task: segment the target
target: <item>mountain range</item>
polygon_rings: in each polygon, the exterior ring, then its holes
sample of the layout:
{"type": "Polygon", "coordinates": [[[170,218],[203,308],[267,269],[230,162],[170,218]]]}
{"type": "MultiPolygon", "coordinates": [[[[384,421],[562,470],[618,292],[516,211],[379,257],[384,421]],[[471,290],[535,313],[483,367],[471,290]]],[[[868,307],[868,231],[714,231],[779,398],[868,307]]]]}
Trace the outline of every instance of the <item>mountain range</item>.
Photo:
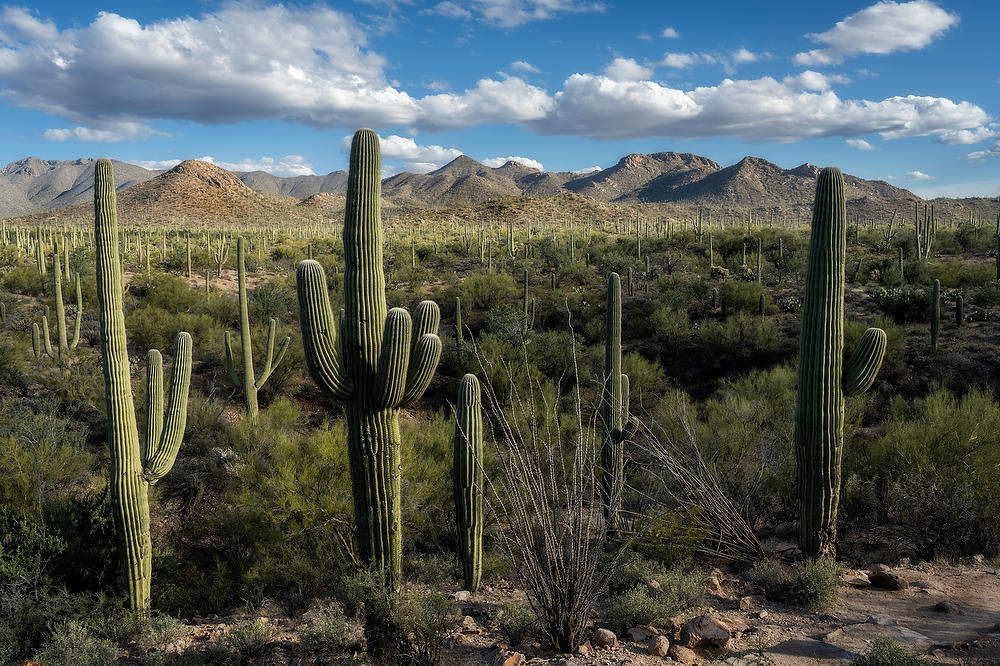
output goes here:
{"type": "MultiPolygon", "coordinates": [[[[808,163],[788,170],[761,158],[747,157],[726,168],[711,159],[688,153],[627,154],[615,165],[593,173],[543,172],[511,160],[499,167],[488,167],[464,155],[427,174],[400,173],[383,180],[382,193],[388,204],[407,207],[463,207],[509,197],[547,197],[567,193],[618,204],[669,204],[743,208],[777,207],[806,208],[811,205],[818,168],[808,163]]],[[[263,220],[294,208],[297,216],[315,217],[316,212],[328,213],[340,205],[347,186],[347,172],[282,178],[262,171],[230,173],[213,164],[188,160],[167,171],[154,171],[123,162],[113,163],[121,200],[134,208],[133,221],[148,219],[178,219],[189,222],[263,220]]],[[[81,214],[91,201],[93,160],[49,161],[29,157],[0,168],[0,217],[36,215],[68,208],[81,214]]],[[[860,214],[875,214],[920,199],[911,192],[882,181],[870,181],[845,174],[848,203],[860,214]]]]}

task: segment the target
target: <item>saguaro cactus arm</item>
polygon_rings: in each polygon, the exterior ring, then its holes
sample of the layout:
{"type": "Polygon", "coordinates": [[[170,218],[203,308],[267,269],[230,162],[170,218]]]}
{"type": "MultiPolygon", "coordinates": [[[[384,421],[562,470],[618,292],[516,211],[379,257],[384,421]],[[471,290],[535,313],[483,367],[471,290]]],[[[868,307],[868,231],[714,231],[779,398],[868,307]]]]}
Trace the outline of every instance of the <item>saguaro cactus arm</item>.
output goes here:
{"type": "Polygon", "coordinates": [[[244,385],[236,370],[232,345],[232,337],[231,332],[227,330],[224,334],[224,340],[225,358],[227,374],[230,379],[236,387],[242,390],[244,389],[244,385]]]}
{"type": "Polygon", "coordinates": [[[148,355],[147,378],[148,387],[155,381],[155,392],[147,391],[147,419],[156,421],[156,431],[152,432],[147,424],[146,453],[147,457],[143,464],[143,476],[151,484],[155,483],[169,472],[175,461],[182,440],[186,425],[188,399],[192,366],[192,338],[187,332],[179,332],[175,341],[174,362],[171,374],[165,418],[163,412],[163,389],[162,358],[158,350],[151,350],[148,355]],[[155,396],[155,401],[150,400],[151,395],[155,396]]]}
{"type": "Polygon", "coordinates": [[[394,407],[399,404],[406,388],[406,379],[410,358],[410,342],[412,327],[410,315],[405,309],[396,307],[388,312],[383,331],[382,346],[377,365],[375,401],[380,407],[394,407]]]}
{"type": "Polygon", "coordinates": [[[437,333],[440,322],[440,310],[434,301],[423,301],[415,308],[412,347],[410,353],[409,367],[406,379],[406,388],[398,405],[404,407],[411,405],[421,397],[431,382],[442,352],[443,345],[437,333]]]}
{"type": "Polygon", "coordinates": [[[274,355],[274,343],[276,338],[277,320],[272,317],[269,322],[265,364],[260,376],[256,379],[256,388],[261,388],[270,376],[275,368],[281,363],[287,351],[291,337],[286,335],[280,346],[276,358],[274,355]]]}
{"type": "Polygon", "coordinates": [[[857,348],[848,362],[844,365],[842,381],[844,395],[848,397],[865,392],[871,386],[875,379],[883,361],[887,345],[887,334],[880,328],[870,328],[865,331],[857,348]]]}
{"type": "Polygon", "coordinates": [[[338,320],[334,318],[327,289],[325,273],[321,265],[315,260],[306,260],[299,263],[296,278],[301,332],[307,367],[316,384],[334,400],[349,400],[354,394],[353,382],[348,374],[338,343],[338,320]]]}

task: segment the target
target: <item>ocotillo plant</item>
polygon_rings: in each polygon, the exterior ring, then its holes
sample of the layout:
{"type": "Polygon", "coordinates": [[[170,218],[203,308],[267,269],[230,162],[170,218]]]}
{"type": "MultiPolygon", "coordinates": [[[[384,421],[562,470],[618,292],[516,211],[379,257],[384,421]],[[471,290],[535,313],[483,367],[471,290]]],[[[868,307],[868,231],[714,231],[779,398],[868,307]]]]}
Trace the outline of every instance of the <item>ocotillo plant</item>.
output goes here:
{"type": "Polygon", "coordinates": [[[456,421],[453,454],[453,486],[460,559],[462,563],[465,586],[470,592],[476,592],[480,582],[482,570],[483,500],[484,471],[482,467],[483,447],[483,427],[480,383],[475,375],[467,374],[461,379],[456,404],[456,421]]]}
{"type": "Polygon", "coordinates": [[[131,385],[123,303],[122,271],[118,249],[118,234],[114,182],[111,161],[101,158],[95,166],[95,230],[97,291],[99,306],[100,332],[110,455],[110,492],[113,516],[121,552],[123,574],[127,581],[131,609],[143,613],[149,610],[152,548],[149,527],[148,488],[169,472],[174,463],[185,430],[192,355],[191,336],[185,332],[178,333],[165,417],[162,362],[159,351],[151,350],[147,356],[146,437],[145,448],[140,446],[131,385]]]}
{"type": "Polygon", "coordinates": [[[610,533],[616,534],[621,526],[620,509],[624,485],[624,442],[634,434],[639,422],[629,414],[629,377],[621,372],[622,293],[620,276],[616,273],[609,273],[607,285],[606,337],[605,346],[605,372],[602,399],[602,411],[603,421],[601,455],[602,474],[601,483],[607,528],[610,533]]]}
{"type": "Polygon", "coordinates": [[[842,362],[844,339],[843,335],[846,238],[846,208],[843,177],[838,168],[825,168],[819,176],[813,213],[802,316],[795,428],[800,547],[807,558],[832,554],[836,536],[836,519],[839,497],[843,440],[844,398],[867,390],[875,379],[886,349],[886,333],[880,329],[870,328],[863,334],[857,350],[846,364],[842,362]]]}
{"type": "Polygon", "coordinates": [[[940,322],[940,281],[936,279],[933,284],[931,299],[931,350],[937,352],[940,322]]]}
{"type": "Polygon", "coordinates": [[[235,366],[230,330],[225,332],[224,341],[227,373],[231,380],[243,393],[246,414],[252,421],[256,420],[259,411],[258,400],[258,392],[281,362],[287,350],[290,340],[288,335],[282,342],[275,358],[274,353],[274,346],[276,335],[277,322],[273,317],[269,321],[265,365],[260,376],[255,378],[252,341],[250,329],[245,262],[245,242],[243,237],[239,237],[237,243],[238,298],[239,306],[241,350],[242,355],[243,375],[241,380],[235,366]]]}
{"type": "Polygon", "coordinates": [[[398,589],[401,577],[400,437],[398,423],[398,410],[419,400],[433,377],[442,348],[437,332],[440,316],[437,305],[429,300],[418,304],[412,321],[405,308],[386,309],[380,206],[380,163],[379,138],[373,130],[357,130],[352,142],[343,233],[345,310],[340,327],[342,341],[337,339],[337,324],[330,306],[324,271],[319,263],[307,260],[299,264],[296,276],[303,344],[308,370],[318,385],[332,398],[347,402],[348,448],[360,557],[384,569],[390,585],[398,589]]]}

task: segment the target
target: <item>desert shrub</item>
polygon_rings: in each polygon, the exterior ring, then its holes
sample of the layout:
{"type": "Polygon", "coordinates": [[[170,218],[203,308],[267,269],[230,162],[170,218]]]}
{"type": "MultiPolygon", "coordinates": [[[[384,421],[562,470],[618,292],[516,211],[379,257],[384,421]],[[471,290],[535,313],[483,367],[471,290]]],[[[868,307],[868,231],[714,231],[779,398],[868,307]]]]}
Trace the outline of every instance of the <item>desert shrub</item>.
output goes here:
{"type": "Polygon", "coordinates": [[[173,313],[193,311],[204,302],[203,292],[192,288],[187,280],[183,277],[166,273],[155,272],[148,275],[144,274],[135,274],[128,284],[129,293],[135,303],[141,303],[145,306],[158,307],[173,313]]]}
{"type": "Polygon", "coordinates": [[[529,605],[524,603],[508,603],[501,607],[496,617],[497,628],[510,646],[518,646],[537,629],[537,618],[529,605]]]}
{"type": "Polygon", "coordinates": [[[222,643],[229,651],[241,657],[259,657],[267,652],[270,644],[277,634],[276,627],[263,618],[242,621],[229,628],[223,636],[222,643]]]}
{"type": "Polygon", "coordinates": [[[657,344],[673,347],[685,346],[692,334],[691,322],[687,311],[683,309],[677,309],[669,305],[660,303],[655,307],[648,321],[649,332],[657,344]]]}
{"type": "Polygon", "coordinates": [[[735,315],[728,317],[722,322],[711,320],[702,322],[697,333],[700,345],[711,350],[714,355],[746,357],[776,353],[780,343],[779,331],[776,323],[770,319],[761,320],[761,316],[740,312],[735,315]]]}
{"type": "Polygon", "coordinates": [[[362,570],[346,581],[345,587],[348,598],[356,607],[363,609],[368,652],[379,663],[408,663],[420,666],[434,666],[439,663],[440,650],[447,633],[452,629],[457,618],[457,611],[444,595],[412,587],[397,595],[388,588],[382,571],[372,567],[362,570]]]}
{"type": "Polygon", "coordinates": [[[852,659],[849,666],[931,666],[934,662],[928,659],[913,655],[905,646],[889,638],[875,638],[866,651],[852,659]]]}
{"type": "Polygon", "coordinates": [[[995,279],[996,273],[995,265],[989,264],[974,263],[959,259],[951,261],[927,264],[931,280],[936,279],[940,280],[942,286],[947,288],[970,287],[983,286],[995,279]]]}
{"type": "Polygon", "coordinates": [[[205,341],[217,339],[221,341],[223,332],[210,315],[171,311],[157,306],[143,306],[126,314],[126,325],[129,343],[136,349],[145,351],[151,349],[167,350],[171,348],[178,332],[187,331],[198,344],[204,346],[205,341]]]}
{"type": "Polygon", "coordinates": [[[458,560],[453,553],[431,553],[426,555],[410,558],[407,563],[408,578],[420,583],[433,587],[437,587],[460,579],[462,575],[458,560]]]}
{"type": "Polygon", "coordinates": [[[461,296],[464,309],[466,307],[479,310],[488,310],[513,301],[516,288],[512,277],[508,273],[495,272],[491,273],[483,272],[478,272],[468,275],[460,284],[457,295],[461,296]]]}
{"type": "Polygon", "coordinates": [[[297,316],[297,298],[295,289],[294,278],[274,278],[248,291],[248,299],[249,315],[252,322],[261,322],[266,323],[268,319],[274,318],[281,322],[287,323],[295,320],[297,316]]]}
{"type": "Polygon", "coordinates": [[[609,599],[608,612],[612,622],[621,630],[636,626],[661,626],[673,616],[701,603],[709,586],[710,578],[706,572],[687,565],[675,565],[668,568],[657,562],[633,555],[624,559],[619,570],[610,582],[611,595],[609,599]]]}
{"type": "Polygon", "coordinates": [[[665,376],[662,366],[657,360],[650,361],[638,353],[634,352],[628,352],[622,356],[622,373],[628,375],[630,382],[630,404],[637,406],[641,404],[644,398],[647,402],[653,395],[665,376]]]}
{"type": "Polygon", "coordinates": [[[892,289],[877,289],[872,294],[873,300],[880,311],[898,323],[924,322],[930,320],[930,291],[920,288],[904,287],[892,289]]]}
{"type": "Polygon", "coordinates": [[[353,645],[357,644],[361,636],[361,628],[357,623],[346,616],[342,607],[334,601],[329,601],[315,611],[314,616],[309,625],[299,631],[300,643],[305,649],[316,652],[339,652],[353,645]]]}
{"type": "Polygon", "coordinates": [[[117,649],[110,641],[94,636],[87,624],[79,620],[69,620],[56,626],[51,635],[35,655],[34,660],[49,666],[105,666],[114,661],[117,655],[117,649]]]}
{"type": "Polygon", "coordinates": [[[837,598],[839,581],[838,574],[838,565],[832,559],[818,558],[787,565],[777,560],[770,559],[758,561],[749,571],[747,575],[749,581],[762,589],[766,597],[772,600],[795,603],[811,610],[823,609],[832,605],[837,598]]]}
{"type": "Polygon", "coordinates": [[[719,301],[723,311],[730,314],[738,312],[755,313],[759,312],[759,299],[761,295],[765,295],[765,303],[769,303],[769,297],[761,284],[753,282],[730,281],[719,286],[719,301]]]}
{"type": "Polygon", "coordinates": [[[32,263],[15,266],[7,271],[3,276],[2,281],[3,286],[6,290],[23,295],[40,296],[46,293],[45,285],[45,281],[39,274],[36,266],[32,263]]]}
{"type": "Polygon", "coordinates": [[[94,634],[117,645],[125,645],[131,643],[143,650],[160,647],[177,639],[186,632],[185,626],[177,619],[155,611],[147,616],[127,610],[119,605],[90,619],[89,623],[94,634]]]}
{"type": "MultiPolygon", "coordinates": [[[[690,561],[702,545],[703,541],[711,535],[711,530],[700,520],[701,512],[698,508],[676,508],[657,512],[649,511],[637,519],[636,524],[638,535],[630,547],[633,551],[658,562],[662,566],[672,566],[690,561]]],[[[636,486],[638,480],[634,477],[630,480],[636,486]]]]}

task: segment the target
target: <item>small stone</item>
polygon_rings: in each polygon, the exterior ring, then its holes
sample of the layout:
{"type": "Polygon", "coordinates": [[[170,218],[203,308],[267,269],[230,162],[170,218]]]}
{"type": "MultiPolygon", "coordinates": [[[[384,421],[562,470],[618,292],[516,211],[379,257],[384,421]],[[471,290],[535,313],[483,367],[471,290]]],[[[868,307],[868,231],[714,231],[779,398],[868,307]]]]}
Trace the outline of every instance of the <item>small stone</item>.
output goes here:
{"type": "Polygon", "coordinates": [[[455,600],[461,602],[469,601],[471,597],[471,593],[467,590],[460,590],[455,592],[450,596],[455,600]]]}
{"type": "Polygon", "coordinates": [[[712,570],[710,578],[710,583],[712,591],[717,594],[726,594],[723,585],[724,579],[724,575],[720,569],[716,568],[712,570]]]}
{"type": "Polygon", "coordinates": [[[764,619],[768,617],[769,617],[769,612],[765,610],[762,610],[757,613],[757,617],[760,619],[764,619]]]}
{"type": "Polygon", "coordinates": [[[960,608],[953,602],[949,600],[942,600],[933,606],[933,610],[940,613],[949,614],[961,614],[960,608]]]}
{"type": "Polygon", "coordinates": [[[725,646],[730,639],[730,628],[712,616],[705,614],[697,617],[684,624],[681,630],[680,639],[681,644],[687,647],[696,647],[703,644],[719,647],[725,646]]]}
{"type": "Polygon", "coordinates": [[[460,631],[464,634],[480,634],[481,630],[472,617],[467,615],[463,619],[460,625],[460,631]]]}
{"type": "Polygon", "coordinates": [[[894,618],[890,616],[878,614],[871,615],[866,619],[866,623],[881,626],[894,626],[898,624],[898,621],[894,618]]]}
{"type": "Polygon", "coordinates": [[[667,655],[670,647],[670,642],[665,636],[659,635],[657,636],[653,636],[648,640],[647,647],[647,653],[653,656],[663,657],[667,655]]]}
{"type": "Polygon", "coordinates": [[[982,554],[977,554],[972,557],[972,561],[974,565],[980,566],[984,563],[985,559],[982,554]]]}
{"type": "Polygon", "coordinates": [[[698,655],[692,650],[679,644],[675,643],[670,646],[668,652],[669,657],[683,664],[694,664],[698,663],[699,659],[698,655]]]}
{"type": "Polygon", "coordinates": [[[613,631],[605,628],[600,628],[595,631],[590,640],[593,647],[598,648],[613,648],[617,642],[617,638],[613,631]]]}
{"type": "Polygon", "coordinates": [[[627,630],[626,635],[630,641],[636,642],[640,642],[648,640],[652,634],[648,631],[639,627],[632,627],[627,630]]]}
{"type": "Polygon", "coordinates": [[[753,609],[754,607],[762,605],[766,600],[764,596],[760,595],[751,595],[740,598],[739,603],[739,609],[742,611],[748,611],[753,609]]]}
{"type": "Polygon", "coordinates": [[[589,640],[577,647],[576,654],[582,656],[586,656],[593,652],[593,648],[589,640]]]}
{"type": "Polygon", "coordinates": [[[901,575],[893,571],[885,565],[878,565],[869,572],[868,577],[872,585],[885,589],[898,591],[906,589],[909,585],[908,581],[901,575]]]}
{"type": "Polygon", "coordinates": [[[859,588],[868,587],[872,584],[869,578],[864,572],[858,571],[844,579],[844,581],[848,586],[859,588]]]}
{"type": "Polygon", "coordinates": [[[502,662],[502,666],[522,666],[526,661],[525,655],[519,652],[514,652],[502,662]]]}

